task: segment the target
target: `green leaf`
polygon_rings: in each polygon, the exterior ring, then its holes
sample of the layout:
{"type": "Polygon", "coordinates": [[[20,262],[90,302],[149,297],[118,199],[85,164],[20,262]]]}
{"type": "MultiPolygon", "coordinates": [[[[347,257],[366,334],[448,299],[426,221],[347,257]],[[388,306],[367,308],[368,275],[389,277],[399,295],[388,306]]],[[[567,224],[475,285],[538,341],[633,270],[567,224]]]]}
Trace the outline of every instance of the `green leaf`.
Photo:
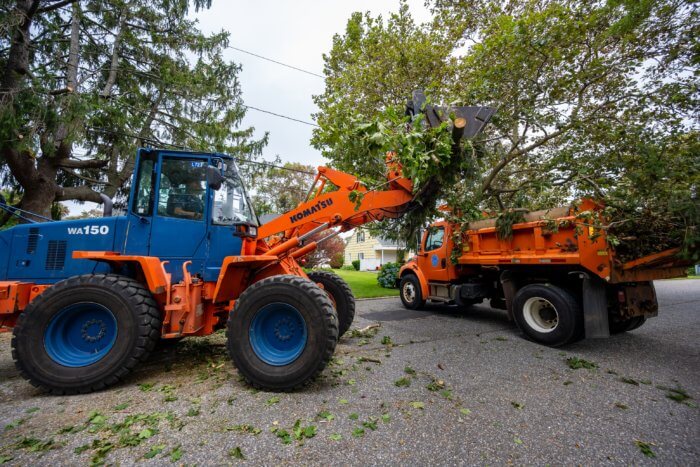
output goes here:
{"type": "Polygon", "coordinates": [[[303,433],[304,437],[309,438],[314,438],[317,432],[317,427],[313,425],[308,425],[310,426],[305,427],[303,433]]]}
{"type": "Polygon", "coordinates": [[[334,434],[329,435],[329,438],[334,441],[339,441],[342,439],[342,435],[337,433],[332,433],[334,434]]]}
{"type": "Polygon", "coordinates": [[[651,458],[655,458],[656,456],[652,449],[653,443],[644,442],[636,439],[635,443],[642,453],[643,454],[647,457],[651,458]]]}
{"type": "Polygon", "coordinates": [[[229,451],[229,456],[236,459],[244,460],[246,458],[245,457],[240,447],[236,447],[230,450],[229,451]]]}
{"type": "Polygon", "coordinates": [[[416,375],[416,371],[412,368],[408,366],[407,365],[404,369],[404,372],[407,374],[412,375],[416,375]]]}
{"type": "Polygon", "coordinates": [[[156,445],[151,447],[151,448],[144,456],[144,458],[149,459],[153,458],[159,454],[162,453],[166,446],[167,445],[161,444],[160,445],[156,445]]]}
{"type": "Polygon", "coordinates": [[[363,437],[365,433],[365,430],[362,428],[357,427],[359,428],[355,428],[352,433],[352,436],[358,438],[363,437]]]}
{"type": "Polygon", "coordinates": [[[512,401],[511,404],[514,408],[518,410],[522,410],[524,408],[524,404],[522,404],[518,402],[512,401]]]}
{"type": "Polygon", "coordinates": [[[387,413],[381,415],[381,418],[384,423],[389,423],[391,420],[391,415],[387,413]]]}
{"type": "Polygon", "coordinates": [[[414,402],[410,402],[410,404],[414,409],[418,409],[422,410],[425,408],[425,404],[423,402],[417,401],[412,401],[414,402]]]}
{"type": "Polygon", "coordinates": [[[523,443],[523,442],[520,438],[516,437],[514,439],[515,444],[520,445],[524,444],[523,443]]]}
{"type": "Polygon", "coordinates": [[[179,461],[182,458],[183,452],[180,444],[177,447],[173,449],[170,453],[170,458],[171,462],[175,462],[179,461]]]}
{"type": "Polygon", "coordinates": [[[14,457],[13,456],[5,455],[0,455],[0,465],[4,464],[14,459],[14,457]]]}
{"type": "Polygon", "coordinates": [[[155,383],[141,383],[137,385],[140,390],[144,392],[148,392],[152,391],[155,385],[155,383]]]}
{"type": "Polygon", "coordinates": [[[461,408],[460,411],[460,413],[464,415],[468,415],[471,414],[471,410],[466,408],[461,408]]]}
{"type": "Polygon", "coordinates": [[[353,420],[357,420],[359,419],[359,415],[356,413],[350,413],[349,415],[349,419],[353,420]]]}
{"type": "Polygon", "coordinates": [[[269,406],[279,403],[280,399],[279,397],[275,396],[272,397],[266,401],[266,405],[269,406]]]}
{"type": "Polygon", "coordinates": [[[410,386],[411,382],[409,378],[405,377],[402,377],[394,382],[394,385],[398,387],[406,387],[410,386]]]}
{"type": "Polygon", "coordinates": [[[139,432],[138,437],[140,439],[147,439],[153,436],[155,433],[152,429],[148,428],[145,428],[139,432]]]}
{"type": "Polygon", "coordinates": [[[317,418],[322,419],[323,419],[329,422],[333,420],[335,416],[327,410],[323,410],[317,414],[317,418]]]}
{"type": "Polygon", "coordinates": [[[339,399],[339,403],[344,405],[349,403],[348,400],[344,399],[339,399]]]}
{"type": "Polygon", "coordinates": [[[38,407],[31,407],[33,408],[29,408],[25,411],[28,415],[29,414],[36,412],[40,410],[38,407]]]}
{"type": "Polygon", "coordinates": [[[583,359],[576,357],[571,357],[566,359],[567,366],[572,369],[579,369],[583,368],[586,369],[597,369],[597,364],[593,362],[583,359]]]}
{"type": "Polygon", "coordinates": [[[125,403],[121,403],[113,407],[113,410],[118,411],[124,410],[125,409],[129,406],[129,402],[123,402],[125,403]]]}

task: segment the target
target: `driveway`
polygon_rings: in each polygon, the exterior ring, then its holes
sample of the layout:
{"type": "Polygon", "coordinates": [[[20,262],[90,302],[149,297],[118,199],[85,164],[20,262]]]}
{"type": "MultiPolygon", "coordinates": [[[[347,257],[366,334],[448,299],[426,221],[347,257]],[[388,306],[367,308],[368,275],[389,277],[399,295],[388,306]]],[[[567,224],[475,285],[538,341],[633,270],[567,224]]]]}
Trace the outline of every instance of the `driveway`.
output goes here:
{"type": "Polygon", "coordinates": [[[188,340],[160,349],[123,384],[100,393],[60,398],[42,395],[17,375],[10,354],[10,335],[0,334],[0,463],[41,465],[102,463],[207,464],[249,463],[358,464],[492,464],[496,463],[579,464],[634,464],[654,463],[692,465],[700,462],[700,280],[657,281],[660,315],[633,332],[608,339],[585,341],[556,350],[524,340],[502,312],[479,306],[462,313],[448,307],[431,307],[422,311],[405,311],[397,298],[359,301],[355,330],[380,325],[361,333],[356,332],[341,339],[333,361],[318,380],[300,392],[279,394],[256,391],[243,383],[227,358],[223,334],[188,340]],[[567,359],[574,357],[592,369],[570,369],[567,359]]]}

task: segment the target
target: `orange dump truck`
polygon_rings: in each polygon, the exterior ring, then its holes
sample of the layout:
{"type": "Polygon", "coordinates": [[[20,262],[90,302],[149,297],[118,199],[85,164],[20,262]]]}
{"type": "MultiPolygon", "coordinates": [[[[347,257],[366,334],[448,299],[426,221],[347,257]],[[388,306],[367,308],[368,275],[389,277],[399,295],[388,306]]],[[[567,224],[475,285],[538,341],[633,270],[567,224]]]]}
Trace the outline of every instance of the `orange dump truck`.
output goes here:
{"type": "Polygon", "coordinates": [[[612,334],[636,329],[659,311],[652,280],[686,276],[688,263],[676,257],[679,249],[669,250],[622,263],[607,242],[605,232],[586,222],[579,213],[586,212],[599,216],[600,206],[592,200],[583,200],[577,208],[562,208],[526,213],[524,222],[512,225],[512,236],[504,239],[498,236],[495,218],[470,223],[467,230],[461,234],[461,252],[454,239],[460,236],[457,226],[444,221],[434,223],[423,233],[418,253],[400,269],[399,276],[400,297],[405,307],[412,309],[422,307],[426,301],[469,306],[489,298],[491,307],[505,309],[508,315],[529,338],[547,345],[558,346],[583,338],[607,337],[612,334]]]}

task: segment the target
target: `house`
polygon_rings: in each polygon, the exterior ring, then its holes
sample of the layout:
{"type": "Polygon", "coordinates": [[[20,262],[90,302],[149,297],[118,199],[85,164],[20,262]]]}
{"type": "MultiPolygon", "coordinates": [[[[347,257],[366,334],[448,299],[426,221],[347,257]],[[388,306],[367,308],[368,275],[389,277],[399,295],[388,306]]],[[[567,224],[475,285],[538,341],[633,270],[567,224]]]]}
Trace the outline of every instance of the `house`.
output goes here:
{"type": "Polygon", "coordinates": [[[370,232],[362,229],[355,229],[350,236],[346,237],[345,258],[345,264],[351,264],[351,262],[358,259],[361,261],[360,270],[377,270],[382,265],[389,262],[396,262],[404,257],[401,253],[406,249],[394,241],[372,236],[370,232]]]}

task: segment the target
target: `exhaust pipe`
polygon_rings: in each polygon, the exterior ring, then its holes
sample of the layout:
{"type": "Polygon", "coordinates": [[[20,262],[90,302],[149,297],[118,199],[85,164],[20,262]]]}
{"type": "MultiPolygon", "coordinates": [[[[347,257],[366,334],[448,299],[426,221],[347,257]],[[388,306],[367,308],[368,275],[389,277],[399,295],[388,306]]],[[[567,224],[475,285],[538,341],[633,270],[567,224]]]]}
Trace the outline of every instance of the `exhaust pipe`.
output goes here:
{"type": "Polygon", "coordinates": [[[100,197],[102,199],[103,207],[103,217],[110,217],[112,216],[113,208],[113,203],[112,199],[105,194],[101,192],[100,197]]]}

